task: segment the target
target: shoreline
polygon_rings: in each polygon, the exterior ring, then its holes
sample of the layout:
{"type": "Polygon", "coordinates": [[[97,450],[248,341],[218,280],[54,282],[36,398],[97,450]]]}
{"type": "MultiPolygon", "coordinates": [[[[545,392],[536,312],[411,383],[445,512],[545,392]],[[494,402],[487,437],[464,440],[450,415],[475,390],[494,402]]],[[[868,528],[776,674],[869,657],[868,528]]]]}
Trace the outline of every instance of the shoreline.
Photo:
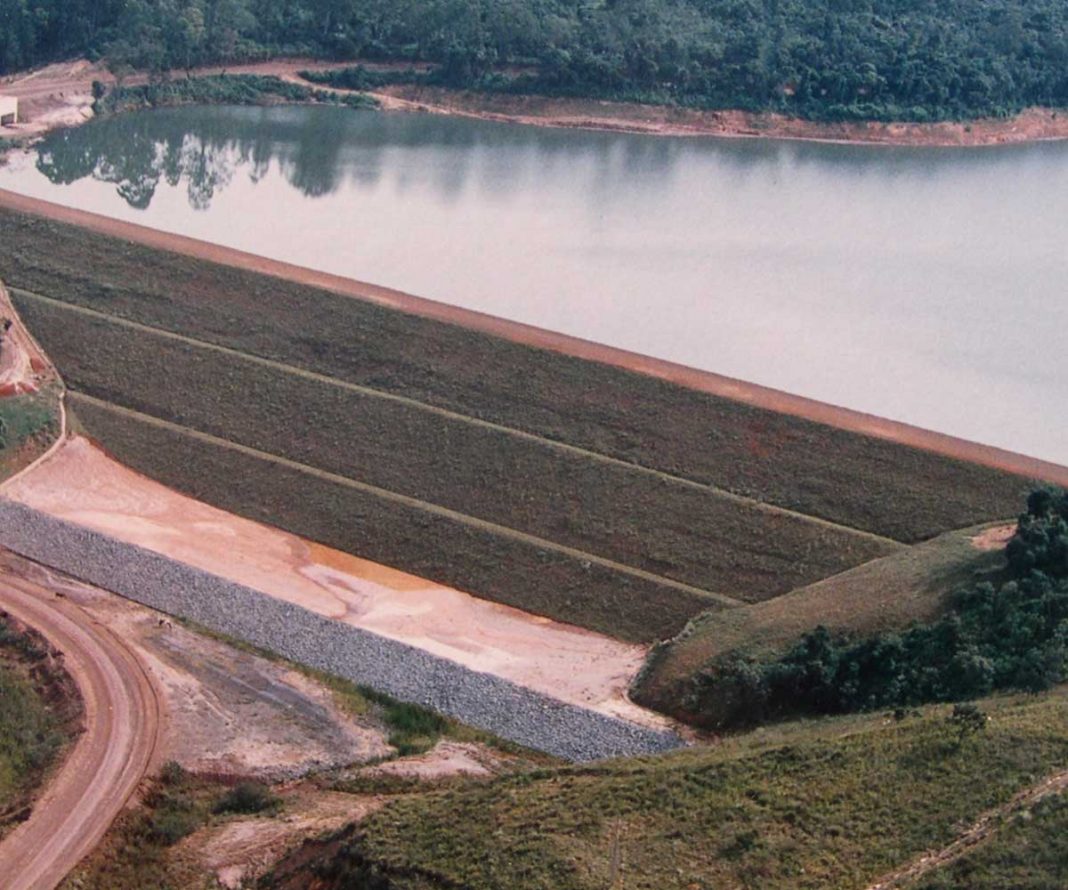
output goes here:
{"type": "MultiPolygon", "coordinates": [[[[910,122],[818,122],[775,114],[725,110],[712,111],[612,101],[489,93],[424,86],[394,85],[367,93],[380,101],[383,111],[421,112],[522,125],[680,138],[757,139],[884,147],[973,148],[1068,140],[1068,110],[1032,108],[1006,119],[981,118],[965,122],[914,123],[910,122]]],[[[312,85],[311,81],[295,78],[295,82],[312,85]]]]}
{"type": "MultiPolygon", "coordinates": [[[[342,95],[359,93],[378,99],[384,112],[429,113],[522,125],[658,136],[781,140],[851,145],[946,148],[980,147],[1068,140],[1068,109],[1029,108],[1012,117],[926,123],[902,122],[819,122],[772,113],[731,110],[705,110],[594,99],[554,98],[542,96],[483,92],[406,84],[390,85],[368,91],[340,89],[306,80],[298,75],[301,70],[330,71],[362,65],[370,70],[386,70],[397,65],[353,61],[339,62],[290,58],[256,63],[208,66],[192,70],[191,75],[267,75],[309,88],[342,95]]],[[[92,82],[97,80],[114,87],[115,79],[101,64],[80,60],[52,65],[0,80],[0,92],[21,99],[24,120],[15,128],[0,128],[0,137],[22,141],[38,139],[52,130],[81,125],[92,118],[92,82]]],[[[124,85],[135,86],[149,82],[146,73],[125,78],[124,85]]]]}
{"type": "Polygon", "coordinates": [[[0,189],[0,204],[2,208],[76,226],[141,245],[334,292],[408,314],[462,327],[521,344],[615,367],[744,404],[1027,477],[1068,487],[1068,467],[1052,462],[827,403],[658,358],[651,357],[364,282],[294,265],[181,235],[177,235],[0,189]]]}

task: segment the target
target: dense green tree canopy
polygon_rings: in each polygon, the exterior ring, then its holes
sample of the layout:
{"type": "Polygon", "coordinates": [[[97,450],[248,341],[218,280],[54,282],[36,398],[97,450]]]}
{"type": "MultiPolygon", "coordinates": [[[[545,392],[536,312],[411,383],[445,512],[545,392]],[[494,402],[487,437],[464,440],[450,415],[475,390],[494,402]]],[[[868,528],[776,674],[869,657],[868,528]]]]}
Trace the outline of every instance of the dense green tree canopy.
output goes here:
{"type": "Polygon", "coordinates": [[[1061,0],[591,0],[0,0],[0,73],[76,53],[105,54],[138,68],[181,68],[212,61],[258,59],[272,53],[303,53],[340,58],[404,58],[439,62],[445,82],[489,88],[670,102],[707,107],[777,110],[814,117],[921,119],[1006,114],[1030,105],[1068,107],[1068,5],[1061,0]]]}

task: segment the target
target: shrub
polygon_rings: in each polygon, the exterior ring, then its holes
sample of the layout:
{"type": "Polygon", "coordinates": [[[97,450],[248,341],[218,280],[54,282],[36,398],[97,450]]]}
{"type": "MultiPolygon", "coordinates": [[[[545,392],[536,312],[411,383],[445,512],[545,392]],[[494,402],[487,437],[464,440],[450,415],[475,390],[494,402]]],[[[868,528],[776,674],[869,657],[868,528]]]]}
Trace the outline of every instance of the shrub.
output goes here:
{"type": "Polygon", "coordinates": [[[242,782],[226,793],[216,804],[212,810],[216,813],[227,813],[254,814],[279,808],[281,801],[265,784],[258,782],[242,782]]]}
{"type": "Polygon", "coordinates": [[[693,678],[686,703],[698,719],[720,726],[751,725],[766,719],[805,713],[833,714],[880,708],[902,708],[924,702],[955,701],[984,695],[995,689],[1044,690],[1068,677],[1068,495],[1060,491],[1043,489],[1032,494],[1006,551],[1009,579],[998,587],[985,581],[955,594],[950,612],[932,623],[912,626],[901,634],[885,633],[862,640],[836,639],[822,626],[804,635],[785,655],[771,662],[757,663],[736,659],[708,664],[693,678]]]}

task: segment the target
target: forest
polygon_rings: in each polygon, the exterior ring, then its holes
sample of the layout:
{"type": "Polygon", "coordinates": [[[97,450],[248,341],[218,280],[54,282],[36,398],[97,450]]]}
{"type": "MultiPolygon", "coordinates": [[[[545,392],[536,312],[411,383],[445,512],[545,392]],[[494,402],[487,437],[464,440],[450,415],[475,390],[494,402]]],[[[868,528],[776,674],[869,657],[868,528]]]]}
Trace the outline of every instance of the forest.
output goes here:
{"type": "Polygon", "coordinates": [[[204,63],[250,61],[286,53],[334,59],[405,60],[436,63],[435,81],[444,85],[492,90],[643,101],[713,109],[734,108],[829,120],[931,120],[1010,115],[1027,106],[1068,107],[1068,5],[1059,0],[739,0],[0,0],[0,74],[67,57],[106,58],[113,67],[158,70],[188,69],[204,63]]]}

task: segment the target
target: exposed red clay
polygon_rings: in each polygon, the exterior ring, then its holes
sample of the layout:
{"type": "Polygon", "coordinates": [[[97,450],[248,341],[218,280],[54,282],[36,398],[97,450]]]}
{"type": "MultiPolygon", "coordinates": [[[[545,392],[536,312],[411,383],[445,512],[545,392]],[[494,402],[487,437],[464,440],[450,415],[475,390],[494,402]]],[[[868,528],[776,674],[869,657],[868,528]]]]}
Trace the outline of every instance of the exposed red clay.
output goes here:
{"type": "Polygon", "coordinates": [[[631,352],[382,287],[294,265],[194,239],[0,190],[0,207],[83,227],[101,234],[235,268],[265,274],[427,318],[472,329],[518,343],[566,354],[652,376],[689,388],[762,408],[1033,478],[1068,486],[1068,467],[962,439],[671,362],[631,352]]]}

